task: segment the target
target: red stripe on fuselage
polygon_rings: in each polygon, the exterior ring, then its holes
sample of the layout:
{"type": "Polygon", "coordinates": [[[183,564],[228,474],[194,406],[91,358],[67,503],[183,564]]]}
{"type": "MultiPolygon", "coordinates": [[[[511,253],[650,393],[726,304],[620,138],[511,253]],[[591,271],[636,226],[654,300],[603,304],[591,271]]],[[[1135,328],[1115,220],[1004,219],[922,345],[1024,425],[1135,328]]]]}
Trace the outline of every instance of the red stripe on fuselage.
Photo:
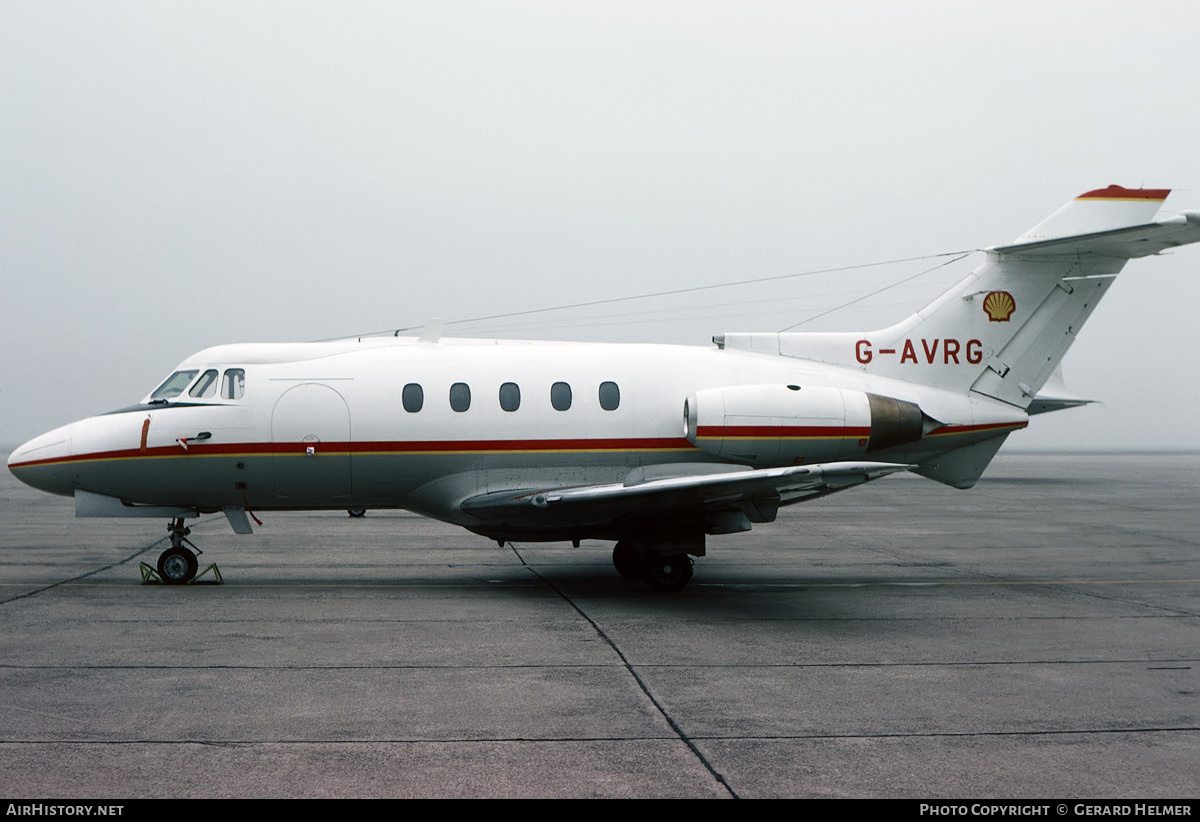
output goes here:
{"type": "MultiPolygon", "coordinates": [[[[318,454],[338,454],[347,455],[443,453],[448,452],[490,453],[587,452],[693,450],[694,446],[684,438],[614,438],[608,439],[416,441],[374,442],[319,442],[314,444],[318,454]]],[[[91,461],[130,459],[176,458],[206,456],[251,456],[304,455],[310,443],[241,443],[219,444],[190,442],[186,451],[177,445],[140,449],[125,449],[72,455],[12,463],[10,467],[17,468],[91,461]]]]}
{"type": "MultiPolygon", "coordinates": [[[[473,440],[329,442],[316,443],[316,454],[365,455],[392,455],[446,453],[580,453],[670,451],[692,451],[698,449],[685,438],[656,438],[473,440]]],[[[124,449],[63,456],[12,463],[9,468],[24,468],[58,464],[131,459],[190,458],[198,457],[304,455],[308,443],[235,443],[223,444],[191,442],[186,451],[177,445],[124,449]]],[[[760,426],[699,426],[696,438],[737,437],[750,439],[855,438],[870,437],[868,427],[760,426]]],[[[1028,422],[972,425],[944,426],[929,433],[928,437],[975,433],[982,431],[1025,428],[1028,422]]]]}

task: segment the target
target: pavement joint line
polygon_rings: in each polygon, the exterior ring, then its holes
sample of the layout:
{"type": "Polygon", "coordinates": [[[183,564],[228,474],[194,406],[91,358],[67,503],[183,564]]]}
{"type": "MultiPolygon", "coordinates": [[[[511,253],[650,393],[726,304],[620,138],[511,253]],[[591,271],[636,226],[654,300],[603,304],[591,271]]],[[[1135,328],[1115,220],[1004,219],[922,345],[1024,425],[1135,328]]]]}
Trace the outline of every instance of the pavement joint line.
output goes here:
{"type": "MultiPolygon", "coordinates": [[[[49,583],[9,598],[0,600],[0,606],[34,596],[59,587],[84,587],[102,585],[108,586],[108,583],[83,583],[79,581],[91,576],[101,573],[129,562],[169,540],[169,536],[159,538],[139,549],[125,558],[60,581],[49,583]]],[[[0,587],[25,587],[18,583],[2,583],[0,587]]]]}
{"type": "Polygon", "coordinates": [[[623,666],[643,693],[667,723],[672,730],[708,772],[728,793],[731,798],[740,798],[725,778],[699,749],[654,695],[649,687],[613,640],[607,634],[580,606],[534,568],[526,563],[514,543],[508,542],[509,547],[526,568],[559,596],[585,620],[620,660],[623,666]]]}

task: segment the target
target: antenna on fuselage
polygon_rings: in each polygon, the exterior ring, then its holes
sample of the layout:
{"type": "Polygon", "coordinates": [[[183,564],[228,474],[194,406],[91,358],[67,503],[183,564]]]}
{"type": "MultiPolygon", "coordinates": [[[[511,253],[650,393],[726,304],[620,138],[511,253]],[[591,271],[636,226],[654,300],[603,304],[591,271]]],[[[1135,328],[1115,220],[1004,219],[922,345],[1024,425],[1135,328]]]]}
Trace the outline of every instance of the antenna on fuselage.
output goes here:
{"type": "Polygon", "coordinates": [[[445,326],[446,322],[444,318],[436,318],[427,320],[423,330],[418,338],[418,343],[426,343],[435,344],[439,341],[445,326]]]}

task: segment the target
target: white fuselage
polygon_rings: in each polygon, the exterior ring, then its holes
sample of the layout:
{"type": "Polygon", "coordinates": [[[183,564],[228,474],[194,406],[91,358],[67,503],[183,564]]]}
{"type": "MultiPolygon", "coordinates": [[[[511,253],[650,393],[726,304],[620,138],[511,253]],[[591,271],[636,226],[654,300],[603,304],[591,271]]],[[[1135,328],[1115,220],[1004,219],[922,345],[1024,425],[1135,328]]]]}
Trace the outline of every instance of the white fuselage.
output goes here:
{"type": "Polygon", "coordinates": [[[796,397],[815,397],[812,389],[835,388],[890,397],[917,405],[936,425],[922,439],[889,449],[881,458],[910,463],[1026,424],[1021,410],[850,369],[776,355],[684,346],[451,340],[425,344],[411,339],[369,338],[351,342],[229,345],[205,350],[180,363],[178,372],[245,372],[240,397],[190,396],[186,385],[177,396],[72,423],[28,442],[10,456],[10,468],[24,481],[54,493],[73,494],[79,489],[132,503],[213,511],[236,505],[249,509],[404,508],[470,527],[479,523],[458,508],[466,497],[497,491],[623,481],[635,471],[686,463],[797,464],[861,457],[871,433],[848,417],[764,416],[739,431],[751,452],[762,439],[786,437],[790,444],[783,457],[732,457],[686,427],[685,403],[700,392],[739,386],[792,387],[796,397]]]}

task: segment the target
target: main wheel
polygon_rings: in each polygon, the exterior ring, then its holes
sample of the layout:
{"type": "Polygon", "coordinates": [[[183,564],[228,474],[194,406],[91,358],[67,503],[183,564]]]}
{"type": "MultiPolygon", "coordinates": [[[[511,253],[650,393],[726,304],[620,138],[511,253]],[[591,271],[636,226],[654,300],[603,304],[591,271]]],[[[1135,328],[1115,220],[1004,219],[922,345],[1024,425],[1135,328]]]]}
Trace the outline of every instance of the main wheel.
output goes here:
{"type": "Polygon", "coordinates": [[[159,576],[165,584],[185,584],[195,577],[198,570],[198,562],[195,554],[183,547],[173,547],[161,553],[157,564],[159,576]]]}
{"type": "Polygon", "coordinates": [[[649,587],[655,590],[666,591],[674,591],[683,589],[693,576],[693,560],[686,554],[678,554],[669,556],[648,558],[644,566],[644,577],[649,587]]]}
{"type": "Polygon", "coordinates": [[[352,509],[347,509],[349,516],[353,518],[360,518],[365,517],[366,509],[358,508],[350,508],[352,509]]]}
{"type": "Polygon", "coordinates": [[[621,540],[615,544],[612,557],[613,564],[618,573],[625,578],[636,578],[643,575],[643,567],[641,558],[628,541],[621,540]]]}

